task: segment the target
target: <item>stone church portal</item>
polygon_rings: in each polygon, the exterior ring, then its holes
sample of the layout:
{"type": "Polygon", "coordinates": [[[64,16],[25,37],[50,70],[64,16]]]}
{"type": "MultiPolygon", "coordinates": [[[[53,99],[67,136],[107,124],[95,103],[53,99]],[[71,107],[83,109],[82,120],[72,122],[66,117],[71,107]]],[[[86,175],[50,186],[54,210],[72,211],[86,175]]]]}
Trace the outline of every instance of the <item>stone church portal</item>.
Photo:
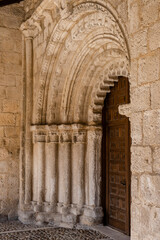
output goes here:
{"type": "Polygon", "coordinates": [[[160,30],[160,0],[22,0],[0,0],[0,221],[18,219],[25,224],[40,224],[52,223],[57,226],[90,226],[102,224],[115,228],[124,233],[131,236],[131,240],[159,240],[160,232],[159,224],[160,220],[160,123],[160,30]]]}

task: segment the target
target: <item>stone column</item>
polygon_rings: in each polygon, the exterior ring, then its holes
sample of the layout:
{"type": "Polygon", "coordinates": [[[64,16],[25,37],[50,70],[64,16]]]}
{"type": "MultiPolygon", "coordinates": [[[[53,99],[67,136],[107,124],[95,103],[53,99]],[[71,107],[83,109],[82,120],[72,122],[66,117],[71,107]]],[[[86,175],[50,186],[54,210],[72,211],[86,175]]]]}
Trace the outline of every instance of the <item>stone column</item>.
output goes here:
{"type": "Polygon", "coordinates": [[[89,175],[89,205],[91,206],[95,206],[96,202],[96,153],[95,155],[96,149],[96,140],[95,142],[96,135],[94,131],[94,130],[90,129],[92,130],[88,130],[88,137],[87,152],[88,152],[87,156],[89,163],[89,167],[88,171],[89,175]]]}
{"type": "Polygon", "coordinates": [[[89,205],[95,207],[98,205],[99,205],[100,191],[100,176],[101,154],[101,143],[102,129],[97,127],[93,127],[95,126],[88,128],[88,139],[87,148],[87,155],[89,166],[88,173],[89,171],[89,205]]]}
{"type": "Polygon", "coordinates": [[[57,200],[57,180],[58,170],[57,166],[58,162],[58,135],[56,131],[57,130],[51,130],[50,128],[49,132],[49,136],[48,143],[46,143],[46,178],[45,185],[46,193],[45,200],[49,202],[51,205],[52,206],[56,206],[57,200]]]}
{"type": "MultiPolygon", "coordinates": [[[[20,180],[19,201],[19,205],[20,209],[22,209],[25,201],[25,151],[24,147],[25,137],[25,109],[23,108],[22,112],[21,123],[21,127],[20,144],[20,180]]],[[[22,36],[22,51],[23,57],[22,55],[23,61],[22,60],[23,78],[23,83],[22,94],[23,106],[25,106],[26,97],[25,94],[25,89],[26,77],[25,73],[26,63],[26,53],[25,38],[26,37],[22,36]]]]}
{"type": "Polygon", "coordinates": [[[84,205],[85,199],[85,194],[84,175],[84,170],[85,160],[86,142],[86,130],[78,129],[77,130],[77,126],[73,126],[73,135],[72,154],[72,161],[77,163],[76,164],[76,165],[74,169],[73,168],[75,178],[74,181],[76,181],[76,193],[77,197],[76,202],[79,207],[81,207],[84,205]]]}
{"type": "Polygon", "coordinates": [[[32,144],[32,134],[30,130],[30,127],[32,123],[32,116],[33,96],[33,50],[33,46],[32,37],[27,37],[25,38],[26,52],[26,103],[25,130],[25,204],[30,204],[30,203],[32,199],[32,157],[33,153],[32,144]]]}
{"type": "Polygon", "coordinates": [[[62,193],[63,191],[63,203],[64,207],[68,207],[70,205],[71,201],[71,136],[70,127],[61,125],[62,126],[59,126],[60,135],[59,152],[59,160],[61,163],[61,167],[59,170],[59,174],[61,174],[62,184],[64,185],[59,185],[59,189],[62,193]]]}
{"type": "Polygon", "coordinates": [[[102,131],[101,127],[92,126],[88,126],[87,129],[87,153],[86,157],[85,174],[85,189],[86,195],[87,195],[85,204],[83,214],[80,218],[80,222],[83,224],[91,225],[92,224],[98,224],[102,222],[103,216],[103,210],[101,206],[100,205],[100,199],[101,195],[100,191],[101,185],[101,145],[102,131]]]}
{"type": "Polygon", "coordinates": [[[45,161],[45,142],[37,142],[38,148],[37,146],[38,150],[37,154],[38,160],[38,205],[41,205],[43,203],[44,199],[44,192],[45,190],[44,185],[45,181],[44,183],[45,176],[44,178],[45,161]]]}
{"type": "Polygon", "coordinates": [[[34,176],[35,186],[33,189],[33,192],[34,190],[36,194],[35,198],[37,202],[38,207],[41,206],[44,201],[45,189],[45,147],[46,137],[46,133],[40,132],[35,132],[34,135],[34,174],[33,172],[34,176]]]}

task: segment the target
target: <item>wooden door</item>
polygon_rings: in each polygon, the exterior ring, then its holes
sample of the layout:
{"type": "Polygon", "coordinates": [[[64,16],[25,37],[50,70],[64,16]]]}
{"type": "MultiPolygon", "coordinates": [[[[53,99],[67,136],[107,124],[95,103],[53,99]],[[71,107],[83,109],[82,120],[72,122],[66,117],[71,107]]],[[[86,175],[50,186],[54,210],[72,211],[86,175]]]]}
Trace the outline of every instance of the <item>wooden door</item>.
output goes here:
{"type": "Polygon", "coordinates": [[[103,173],[103,205],[105,213],[105,223],[129,235],[130,225],[130,131],[129,120],[127,117],[123,116],[118,113],[118,105],[129,103],[129,86],[128,79],[123,77],[119,77],[119,81],[111,88],[111,92],[107,95],[104,106],[103,111],[103,147],[102,145],[103,157],[102,165],[103,173]]]}

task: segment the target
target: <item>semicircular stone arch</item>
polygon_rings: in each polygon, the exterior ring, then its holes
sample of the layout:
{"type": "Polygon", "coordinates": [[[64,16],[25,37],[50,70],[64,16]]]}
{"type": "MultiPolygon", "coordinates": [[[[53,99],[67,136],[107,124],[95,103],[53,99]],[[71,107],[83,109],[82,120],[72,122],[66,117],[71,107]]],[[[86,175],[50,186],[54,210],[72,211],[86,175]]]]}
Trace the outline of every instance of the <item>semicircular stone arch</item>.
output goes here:
{"type": "Polygon", "coordinates": [[[50,38],[43,61],[39,79],[40,79],[33,114],[34,118],[33,122],[36,124],[63,124],[74,123],[97,124],[101,123],[101,113],[105,96],[110,90],[118,76],[129,76],[129,64],[130,60],[128,46],[124,29],[114,11],[103,0],[88,2],[80,1],[74,2],[72,13],[64,19],[60,19],[53,31],[50,38]]]}

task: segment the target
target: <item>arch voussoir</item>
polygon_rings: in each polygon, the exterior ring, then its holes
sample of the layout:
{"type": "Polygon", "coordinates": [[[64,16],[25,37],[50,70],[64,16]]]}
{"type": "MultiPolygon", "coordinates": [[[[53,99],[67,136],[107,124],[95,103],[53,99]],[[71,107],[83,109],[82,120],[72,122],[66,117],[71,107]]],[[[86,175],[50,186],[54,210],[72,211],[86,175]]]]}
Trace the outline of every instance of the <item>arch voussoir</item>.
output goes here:
{"type": "Polygon", "coordinates": [[[98,124],[101,123],[102,119],[102,114],[101,116],[103,106],[104,104],[104,100],[106,97],[107,93],[111,92],[110,91],[110,88],[113,87],[115,82],[118,82],[118,77],[120,76],[129,77],[129,61],[126,59],[119,59],[113,63],[109,64],[108,68],[104,71],[103,75],[101,75],[99,79],[99,83],[93,90],[92,97],[92,101],[90,105],[89,111],[90,117],[89,116],[90,120],[91,121],[98,124]]]}

